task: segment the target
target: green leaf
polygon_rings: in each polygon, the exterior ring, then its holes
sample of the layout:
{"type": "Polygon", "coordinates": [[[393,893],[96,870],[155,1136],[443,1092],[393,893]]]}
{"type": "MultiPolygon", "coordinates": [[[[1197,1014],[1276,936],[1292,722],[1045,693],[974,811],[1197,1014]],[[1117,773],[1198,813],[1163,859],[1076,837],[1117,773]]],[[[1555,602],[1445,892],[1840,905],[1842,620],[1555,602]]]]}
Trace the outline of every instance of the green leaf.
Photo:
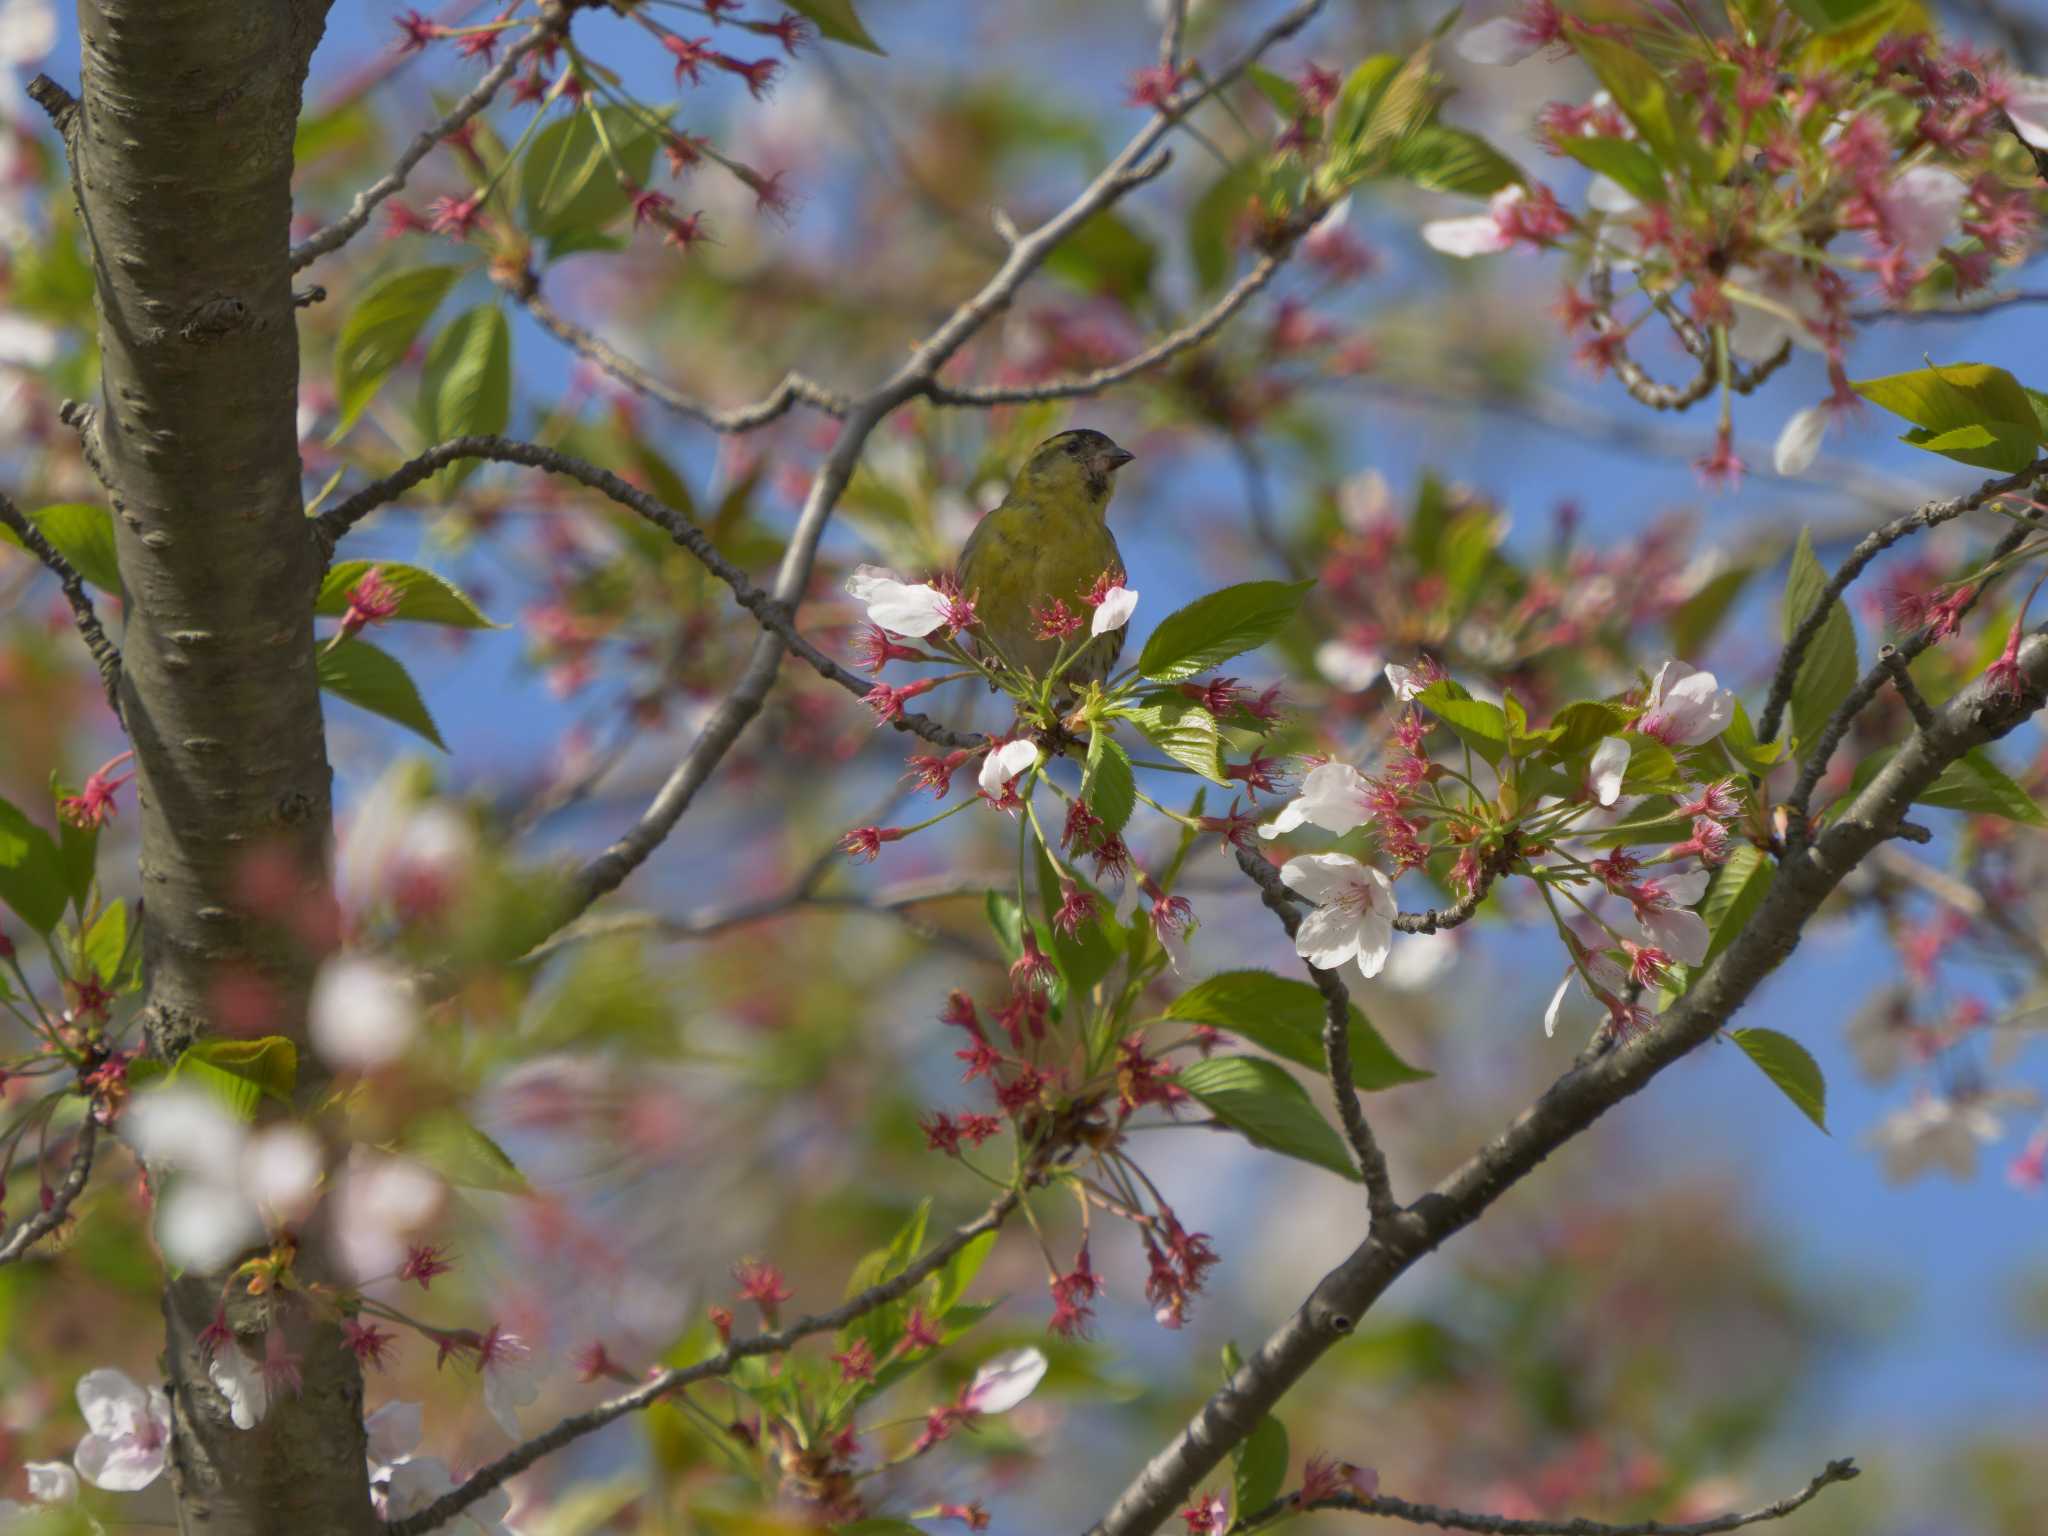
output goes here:
{"type": "Polygon", "coordinates": [[[1815,31],[1824,35],[1849,28],[1893,6],[1897,0],[1787,0],[1788,8],[1815,31]]]}
{"type": "Polygon", "coordinates": [[[1022,909],[1016,898],[994,889],[985,894],[985,910],[988,921],[1002,949],[1007,962],[1015,962],[1022,954],[1022,909]]]}
{"type": "Polygon", "coordinates": [[[1682,96],[1674,101],[1664,72],[1638,50],[1618,40],[1582,27],[1570,29],[1570,41],[1661,163],[1711,170],[1712,157],[1699,138],[1689,103],[1682,96]]]}
{"type": "Polygon", "coordinates": [[[1102,831],[1105,836],[1119,835],[1129,819],[1135,804],[1135,782],[1128,756],[1114,737],[1112,728],[1105,722],[1092,727],[1082,789],[1084,803],[1103,823],[1102,831]]]}
{"type": "MultiPolygon", "coordinates": [[[[1825,621],[1810,643],[1794,683],[1790,707],[1795,735],[1803,745],[1815,741],[1830,717],[1856,684],[1859,675],[1854,627],[1845,607],[1838,598],[1831,601],[1825,621]]],[[[1782,613],[1783,634],[1788,640],[1826,591],[1829,578],[1814,553],[1809,530],[1803,528],[1791,558],[1782,613]]]]}
{"type": "Polygon", "coordinates": [[[1567,758],[1589,749],[1605,738],[1622,735],[1628,719],[1627,712],[1610,702],[1582,700],[1569,703],[1559,710],[1546,732],[1538,734],[1549,739],[1558,758],[1567,758]]]}
{"type": "MultiPolygon", "coordinates": [[[[457,315],[429,348],[422,374],[417,416],[422,434],[430,444],[465,435],[502,433],[509,423],[511,395],[510,338],[505,316],[495,304],[483,304],[457,315]]],[[[445,499],[479,466],[479,460],[462,460],[437,471],[430,482],[436,496],[445,499]]]]}
{"type": "Polygon", "coordinates": [[[1246,70],[1246,77],[1266,98],[1283,119],[1292,120],[1303,116],[1305,109],[1299,88],[1291,81],[1275,72],[1254,64],[1246,70]]]}
{"type": "Polygon", "coordinates": [[[18,807],[0,797],[0,897],[34,932],[47,935],[62,917],[67,899],[67,881],[57,844],[44,829],[30,821],[18,807]]]}
{"type": "Polygon", "coordinates": [[[1068,997],[1085,997],[1114,967],[1121,952],[1099,916],[1077,925],[1071,937],[1061,932],[1053,921],[1062,901],[1058,874],[1045,847],[1035,845],[1043,920],[1042,936],[1050,938],[1048,948],[1065,983],[1068,997]]]}
{"type": "Polygon", "coordinates": [[[1501,707],[1469,696],[1462,687],[1448,680],[1439,680],[1420,691],[1415,698],[1453,730],[1461,740],[1490,764],[1497,765],[1508,749],[1508,721],[1501,707]]]}
{"type": "Polygon", "coordinates": [[[1135,305],[1147,295],[1159,255],[1152,242],[1118,214],[1106,210],[1091,216],[1056,246],[1044,262],[1045,271],[1085,293],[1112,297],[1127,305],[1135,305]]]}
{"type": "Polygon", "coordinates": [[[1826,1132],[1825,1117],[1826,1087],[1821,1069],[1810,1053],[1797,1041],[1779,1032],[1761,1028],[1731,1030],[1731,1037],[1744,1052],[1816,1126],[1826,1132]]]}
{"type": "Polygon", "coordinates": [[[1237,247],[1240,223],[1260,177],[1256,161],[1244,160],[1224,170],[1191,206],[1187,221],[1187,247],[1199,289],[1206,294],[1218,290],[1229,275],[1237,247]]]}
{"type": "Polygon", "coordinates": [[[429,570],[408,564],[362,560],[338,562],[324,580],[313,611],[319,616],[340,617],[348,611],[349,591],[373,566],[398,596],[398,607],[390,617],[399,621],[430,623],[465,629],[504,628],[484,615],[473,600],[444,578],[429,570]]]}
{"type": "MultiPolygon", "coordinates": [[[[1333,139],[1353,157],[1366,158],[1401,139],[1418,126],[1430,111],[1430,44],[1423,44],[1361,102],[1356,130],[1334,133],[1333,139]]],[[[1340,121],[1346,120],[1348,104],[1340,92],[1338,111],[1340,121]]]]}
{"type": "Polygon", "coordinates": [[[129,933],[128,916],[125,903],[117,900],[106,907],[85,937],[82,946],[85,959],[102,981],[111,986],[117,982],[127,950],[129,933]]]}
{"type": "Polygon", "coordinates": [[[581,248],[627,212],[634,195],[625,182],[644,187],[648,180],[658,137],[643,118],[619,106],[580,110],[541,129],[531,141],[517,171],[518,198],[526,228],[547,242],[552,256],[573,248],[581,248]]]}
{"type": "Polygon", "coordinates": [[[1524,180],[1518,165],[1479,136],[1464,129],[1438,124],[1420,128],[1397,145],[1387,165],[1388,172],[1426,189],[1455,194],[1484,197],[1524,180]]]}
{"type": "Polygon", "coordinates": [[[247,1039],[211,1037],[196,1042],[181,1055],[171,1071],[174,1077],[189,1071],[194,1064],[203,1065],[253,1085],[258,1093],[289,1103],[295,1090],[298,1067],[297,1047],[291,1040],[280,1035],[247,1039]]]}
{"type": "Polygon", "coordinates": [[[1292,1075],[1275,1063],[1252,1057],[1229,1056],[1191,1062],[1180,1069],[1174,1080],[1224,1123],[1242,1134],[1254,1145],[1330,1170],[1355,1182],[1360,1178],[1344,1143],[1292,1075]]]}
{"type": "MultiPolygon", "coordinates": [[[[111,513],[103,507],[89,504],[58,504],[30,513],[26,516],[86,582],[99,590],[118,595],[122,589],[115,553],[111,513]]],[[[25,549],[23,541],[12,529],[0,525],[0,541],[25,549]]]]}
{"type": "Polygon", "coordinates": [[[1688,656],[1702,653],[1728,614],[1736,599],[1756,572],[1756,566],[1738,564],[1711,577],[1667,617],[1666,624],[1674,655],[1688,656]]]}
{"type": "Polygon", "coordinates": [[[453,265],[403,269],[369,286],[344,320],[334,353],[338,421],[329,441],[338,440],[351,428],[391,372],[404,359],[427,321],[461,273],[453,265]]]}
{"type": "Polygon", "coordinates": [[[852,0],[782,0],[793,10],[815,23],[822,37],[880,55],[885,52],[873,39],[856,14],[852,0]]]}
{"type": "Polygon", "coordinates": [[[454,1186],[508,1193],[525,1193],[528,1183],[505,1152],[492,1138],[453,1108],[430,1111],[409,1128],[400,1141],[398,1150],[440,1174],[454,1186]]]}
{"type": "Polygon", "coordinates": [[[1271,640],[1297,611],[1302,597],[1314,582],[1257,581],[1230,586],[1205,596],[1167,616],[1157,625],[1140,654],[1138,665],[1142,675],[1156,682],[1174,682],[1189,678],[1271,640]]]}
{"type": "Polygon", "coordinates": [[[1916,429],[1901,440],[1968,464],[2009,473],[2028,467],[2045,437],[2028,392],[2005,370],[1987,364],[1940,365],[1854,382],[1853,387],[1867,399],[1915,424],[1916,429]]]}
{"type": "Polygon", "coordinates": [[[923,1245],[932,1201],[927,1197],[920,1201],[906,1220],[893,1235],[889,1243],[867,1254],[850,1272],[845,1294],[848,1299],[901,1273],[913,1262],[923,1245]]]}
{"type": "Polygon", "coordinates": [[[1638,200],[1646,204],[1662,204],[1669,196],[1662,167],[1656,156],[1636,141],[1605,137],[1583,137],[1572,135],[1556,140],[1556,147],[1596,172],[1609,178],[1638,200]]]}
{"type": "Polygon", "coordinates": [[[1924,804],[1976,814],[1997,816],[2028,826],[2048,826],[2048,816],[2021,785],[2008,776],[1982,749],[1974,749],[1951,764],[1915,800],[1924,804]]]}
{"type": "Polygon", "coordinates": [[[1263,1509],[1278,1497],[1284,1482],[1289,1460],[1289,1439],[1284,1426],[1270,1414],[1259,1419],[1250,1434],[1234,1453],[1235,1469],[1232,1507],[1240,1519],[1263,1509]]]}
{"type": "Polygon", "coordinates": [[[1388,90],[1390,83],[1403,66],[1403,60],[1393,54],[1379,54],[1366,57],[1351,71],[1340,92],[1332,122],[1332,142],[1347,149],[1361,136],[1367,118],[1388,90]]]}
{"type": "Polygon", "coordinates": [[[394,657],[358,637],[318,652],[317,664],[320,686],[348,702],[411,729],[445,752],[447,748],[417,688],[403,665],[394,657]]]}
{"type": "Polygon", "coordinates": [[[261,1105],[263,1090],[254,1080],[226,1070],[206,1059],[181,1057],[165,1079],[166,1085],[174,1082],[199,1089],[214,1099],[227,1112],[240,1121],[254,1121],[261,1105]]]}
{"type": "MultiPolygon", "coordinates": [[[[82,917],[86,910],[95,876],[99,829],[95,827],[78,827],[60,818],[56,846],[66,894],[82,917]]],[[[51,779],[53,803],[76,791],[62,784],[53,772],[51,779]]]]}
{"type": "Polygon", "coordinates": [[[1154,691],[1121,711],[1155,747],[1172,759],[1214,783],[1227,785],[1229,781],[1222,775],[1221,741],[1217,723],[1207,709],[1175,691],[1154,691]]]}
{"type": "Polygon", "coordinates": [[[1762,904],[1774,880],[1775,866],[1759,848],[1747,842],[1736,845],[1717,874],[1699,909],[1711,935],[1704,963],[1710,962],[1730,945],[1762,904]]]}
{"type": "MultiPolygon", "coordinates": [[[[1260,969],[1221,972],[1193,985],[1166,1007],[1165,1018],[1216,1027],[1285,1059],[1326,1074],[1322,1035],[1326,1017],[1325,1002],[1320,990],[1306,981],[1286,979],[1260,969]]],[[[1354,1003],[1349,1016],[1353,1082],[1362,1090],[1375,1091],[1427,1079],[1434,1074],[1413,1067],[1398,1057],[1354,1003]]]]}
{"type": "Polygon", "coordinates": [[[960,1301],[980,1271],[996,1243],[998,1232],[988,1230],[961,1246],[931,1277],[931,1306],[927,1309],[931,1316],[943,1316],[960,1301]]]}

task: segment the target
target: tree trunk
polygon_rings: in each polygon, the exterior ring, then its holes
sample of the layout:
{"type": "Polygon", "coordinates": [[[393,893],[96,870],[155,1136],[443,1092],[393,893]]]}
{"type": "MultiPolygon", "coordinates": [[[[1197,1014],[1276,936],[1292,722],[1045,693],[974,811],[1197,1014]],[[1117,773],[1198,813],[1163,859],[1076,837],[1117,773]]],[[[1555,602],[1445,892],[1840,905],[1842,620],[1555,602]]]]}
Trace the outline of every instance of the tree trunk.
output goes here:
{"type": "MultiPolygon", "coordinates": [[[[122,710],[136,755],[144,906],[145,1022],[150,1045],[167,1056],[219,1026],[303,1038],[306,997],[318,958],[280,922],[275,898],[253,910],[254,868],[289,876],[307,903],[326,903],[330,802],[311,617],[320,567],[304,514],[296,429],[298,354],[288,255],[293,140],[308,62],[323,28],[327,0],[79,0],[80,100],[39,79],[34,92],[63,131],[97,284],[103,398],[81,429],[114,510],[118,560],[126,592],[122,710]]],[[[222,1276],[188,1275],[167,1285],[165,1375],[174,1407],[173,1483],[185,1532],[369,1533],[375,1527],[364,1476],[361,1375],[334,1327],[291,1314],[287,1334],[303,1361],[304,1393],[279,1397],[256,1429],[235,1429],[195,1341],[220,1304],[222,1276]]],[[[234,1317],[254,1332],[288,1307],[234,1317]]]]}

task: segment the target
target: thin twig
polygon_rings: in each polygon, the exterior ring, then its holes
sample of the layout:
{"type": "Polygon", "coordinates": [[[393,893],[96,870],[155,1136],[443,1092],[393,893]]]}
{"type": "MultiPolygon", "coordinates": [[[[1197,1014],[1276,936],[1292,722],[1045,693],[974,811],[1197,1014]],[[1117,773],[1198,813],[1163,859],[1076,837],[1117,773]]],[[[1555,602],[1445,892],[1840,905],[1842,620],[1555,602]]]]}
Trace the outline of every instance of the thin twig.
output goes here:
{"type": "MultiPolygon", "coordinates": [[[[438,444],[314,518],[314,535],[328,559],[340,538],[372,512],[399,498],[451,463],[469,459],[517,464],[573,479],[599,492],[660,528],[731,589],[738,604],[818,673],[858,697],[870,691],[874,683],[836,661],[798,631],[789,605],[758,586],[718,550],[708,536],[688,516],[602,467],[543,445],[488,434],[456,438],[438,444]]],[[[946,747],[971,748],[984,743],[980,735],[955,731],[923,715],[907,711],[891,722],[897,728],[946,747]]]]}
{"type": "Polygon", "coordinates": [[[298,272],[317,259],[342,247],[366,226],[378,206],[405,187],[408,176],[434,148],[489,106],[496,94],[529,54],[554,45],[568,31],[569,7],[549,3],[542,6],[542,19],[522,38],[518,40],[445,117],[419,133],[406,147],[389,172],[356,194],[347,213],[291,248],[290,271],[298,272]]]}
{"type": "Polygon", "coordinates": [[[1019,1194],[1008,1190],[978,1218],[960,1228],[893,1279],[868,1288],[832,1311],[799,1319],[781,1329],[733,1341],[713,1357],[695,1365],[664,1370],[636,1388],[564,1420],[485,1465],[422,1510],[383,1527],[387,1536],[420,1536],[439,1527],[544,1456],[696,1382],[725,1376],[741,1359],[785,1352],[806,1336],[836,1330],[886,1304],[905,1297],[976,1238],[999,1229],[1018,1204],[1019,1194]]]}
{"type": "Polygon", "coordinates": [[[38,528],[9,498],[0,494],[0,525],[9,529],[30,553],[57,577],[77,629],[100,674],[106,699],[117,719],[121,719],[120,685],[122,660],[120,651],[106,634],[80,574],[38,528]]]}
{"type": "Polygon", "coordinates": [[[2048,460],[2010,475],[1988,480],[1967,494],[1927,503],[1867,534],[1849,553],[1793,633],[1782,651],[1758,726],[1759,741],[1774,741],[1806,651],[1825,623],[1832,606],[1878,554],[1915,532],[1938,526],[2028,485],[2048,472],[2048,460]]]}
{"type": "Polygon", "coordinates": [[[1930,706],[1920,692],[1911,675],[1904,658],[1897,648],[1889,643],[1880,648],[1879,661],[1891,676],[1893,684],[1918,726],[1923,729],[1931,728],[1935,722],[1930,706]]]}
{"type": "Polygon", "coordinates": [[[792,371],[759,402],[721,411],[695,400],[660,380],[602,338],[561,314],[541,293],[537,276],[530,271],[499,279],[499,286],[532,315],[541,326],[618,382],[675,413],[721,433],[736,434],[752,431],[780,418],[800,402],[836,419],[844,419],[851,403],[805,376],[792,371]]]}
{"type": "Polygon", "coordinates": [[[1973,303],[1906,309],[1875,308],[1852,312],[1849,319],[1860,325],[1894,322],[1922,323],[1956,321],[1966,321],[2014,307],[2032,306],[2048,303],[2048,291],[2024,290],[1973,303]]]}
{"type": "MultiPolygon", "coordinates": [[[[1399,1216],[1401,1207],[1393,1191],[1387,1161],[1364,1114],[1353,1072],[1350,1051],[1350,997],[1347,989],[1334,970],[1326,970],[1304,961],[1312,981],[1324,997],[1326,1014],[1322,1037],[1327,1068],[1341,1121],[1365,1185],[1371,1226],[1376,1230],[1399,1216]]],[[[1259,852],[1238,848],[1236,856],[1240,869],[1259,886],[1263,903],[1275,914],[1291,941],[1302,922],[1277,871],[1259,852]]]]}
{"type": "Polygon", "coordinates": [[[1125,360],[1084,374],[1014,386],[955,386],[933,383],[925,394],[934,405],[983,407],[1092,396],[1162,364],[1211,338],[1257,293],[1268,284],[1287,259],[1288,249],[1269,251],[1202,315],[1125,360]]]}
{"type": "Polygon", "coordinates": [[[1675,1523],[1652,1520],[1614,1524],[1576,1516],[1565,1519],[1533,1519],[1469,1512],[1381,1495],[1368,1498],[1347,1492],[1303,1503],[1285,1496],[1232,1528],[1232,1536],[1242,1536],[1275,1519],[1304,1510],[1340,1510],[1490,1536],[1712,1536],[1784,1518],[1807,1504],[1827,1487],[1856,1478],[1861,1472],[1851,1457],[1829,1462],[1802,1490],[1753,1511],[1728,1514],[1696,1522],[1675,1523]]]}
{"type": "Polygon", "coordinates": [[[94,1159],[97,1125],[89,1110],[76,1134],[72,1157],[64,1178],[52,1193],[49,1203],[34,1212],[0,1243],[0,1266],[16,1261],[35,1243],[60,1225],[89,1180],[94,1159]]]}

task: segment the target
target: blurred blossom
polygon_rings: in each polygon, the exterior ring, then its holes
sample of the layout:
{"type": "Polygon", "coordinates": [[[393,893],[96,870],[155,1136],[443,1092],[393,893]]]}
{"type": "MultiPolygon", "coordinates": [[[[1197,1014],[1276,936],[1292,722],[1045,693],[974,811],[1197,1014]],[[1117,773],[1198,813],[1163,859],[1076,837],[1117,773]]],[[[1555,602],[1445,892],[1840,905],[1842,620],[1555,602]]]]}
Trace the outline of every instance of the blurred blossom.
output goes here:
{"type": "Polygon", "coordinates": [[[312,1044],[326,1064],[343,1070],[373,1070],[403,1057],[419,1027],[419,1010],[408,978],[386,963],[366,956],[339,956],[325,962],[316,978],[310,999],[308,1027],[312,1044]]]}
{"type": "Polygon", "coordinates": [[[118,1121],[123,1135],[152,1169],[166,1167],[230,1186],[236,1184],[247,1137],[246,1128],[214,1097],[203,1090],[174,1082],[137,1095],[118,1121]]]}
{"type": "Polygon", "coordinates": [[[76,1399],[89,1431],[75,1449],[73,1462],[81,1478],[108,1491],[131,1492],[147,1487],[164,1471],[170,1439],[171,1419],[168,1399],[161,1386],[145,1390],[119,1369],[103,1368],[88,1372],[77,1384],[76,1399]]]}
{"type": "Polygon", "coordinates": [[[220,1269],[237,1255],[260,1241],[265,1231],[259,1213],[235,1187],[188,1176],[176,1178],[157,1202],[155,1231],[166,1258],[180,1267],[204,1271],[220,1269]]]}
{"type": "MultiPolygon", "coordinates": [[[[383,1486],[382,1517],[389,1523],[421,1512],[457,1485],[446,1464],[435,1457],[409,1457],[391,1468],[383,1486]]],[[[510,1495],[502,1488],[496,1488],[469,1506],[446,1528],[460,1532],[480,1532],[484,1536],[507,1536],[508,1529],[503,1522],[511,1507],[510,1495]]]]}
{"type": "Polygon", "coordinates": [[[1351,640],[1331,639],[1318,646],[1314,658],[1317,670],[1330,684],[1342,691],[1352,693],[1362,692],[1371,687],[1383,673],[1384,657],[1376,648],[1351,640]]]}
{"type": "Polygon", "coordinates": [[[1433,934],[1406,935],[1403,944],[1392,951],[1384,975],[1389,984],[1402,991],[1420,991],[1432,986],[1445,977],[1456,962],[1460,942],[1454,933],[1441,931],[1433,934]]]}
{"type": "Polygon", "coordinates": [[[0,365],[30,369],[45,369],[56,361],[60,339],[56,330],[47,325],[15,313],[0,310],[0,365]]]}
{"type": "Polygon", "coordinates": [[[516,1411],[533,1403],[539,1396],[542,1367],[530,1345],[522,1338],[495,1325],[483,1335],[478,1350],[486,1406],[508,1436],[515,1440],[523,1438],[516,1411]]]}
{"type": "Polygon", "coordinates": [[[1936,1168],[1961,1181],[1975,1177],[1979,1147],[1998,1141],[2004,1134],[2003,1112],[2033,1104],[2033,1094],[2017,1090],[1954,1096],[1926,1094],[1888,1117],[1867,1138],[1881,1156],[1886,1177],[1894,1183],[1906,1183],[1936,1168]]]}
{"type": "Polygon", "coordinates": [[[242,1185],[247,1197],[279,1224],[289,1225],[305,1219],[316,1203],[323,1171],[322,1151],[316,1136],[299,1125],[279,1124],[263,1129],[251,1137],[241,1156],[242,1185]]]}
{"type": "Polygon", "coordinates": [[[439,1216],[447,1197],[447,1185],[436,1175],[416,1161],[356,1147],[336,1174],[327,1208],[333,1241],[343,1270],[360,1285],[394,1276],[405,1256],[408,1240],[439,1216]]]}
{"type": "Polygon", "coordinates": [[[56,44],[59,23],[52,0],[0,0],[0,63],[17,68],[33,66],[45,58],[56,44]]]}

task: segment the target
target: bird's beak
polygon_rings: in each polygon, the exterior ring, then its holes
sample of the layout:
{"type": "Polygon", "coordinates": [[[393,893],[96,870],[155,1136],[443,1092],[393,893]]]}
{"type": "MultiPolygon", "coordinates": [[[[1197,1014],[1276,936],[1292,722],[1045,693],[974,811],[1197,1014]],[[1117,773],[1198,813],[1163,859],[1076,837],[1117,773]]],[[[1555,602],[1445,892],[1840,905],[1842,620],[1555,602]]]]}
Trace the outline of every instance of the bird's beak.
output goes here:
{"type": "Polygon", "coordinates": [[[1133,461],[1136,455],[1119,447],[1112,447],[1103,456],[1103,462],[1106,469],[1112,472],[1133,461]]]}

